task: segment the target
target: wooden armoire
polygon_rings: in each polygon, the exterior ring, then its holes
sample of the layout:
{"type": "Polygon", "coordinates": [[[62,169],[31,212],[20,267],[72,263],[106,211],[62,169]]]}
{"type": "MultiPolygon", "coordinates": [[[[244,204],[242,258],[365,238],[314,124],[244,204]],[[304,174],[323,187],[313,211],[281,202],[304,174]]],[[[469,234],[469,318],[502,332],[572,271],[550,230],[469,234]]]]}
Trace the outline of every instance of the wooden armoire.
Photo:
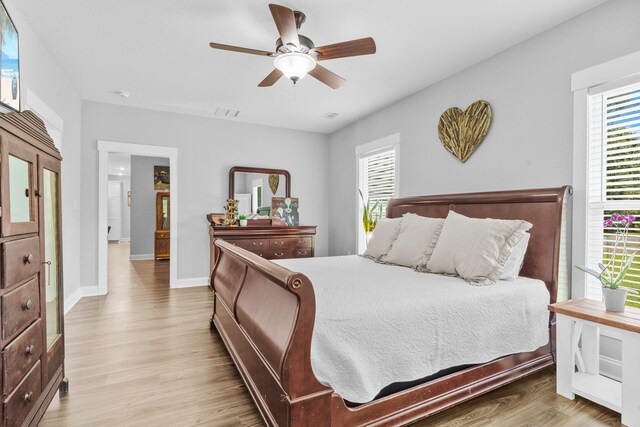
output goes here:
{"type": "Polygon", "coordinates": [[[61,157],[41,120],[29,110],[21,113],[11,113],[0,116],[0,322],[1,365],[0,388],[2,392],[2,404],[0,408],[1,426],[33,426],[37,425],[58,389],[65,395],[69,386],[64,377],[64,354],[61,231],[61,157]]]}

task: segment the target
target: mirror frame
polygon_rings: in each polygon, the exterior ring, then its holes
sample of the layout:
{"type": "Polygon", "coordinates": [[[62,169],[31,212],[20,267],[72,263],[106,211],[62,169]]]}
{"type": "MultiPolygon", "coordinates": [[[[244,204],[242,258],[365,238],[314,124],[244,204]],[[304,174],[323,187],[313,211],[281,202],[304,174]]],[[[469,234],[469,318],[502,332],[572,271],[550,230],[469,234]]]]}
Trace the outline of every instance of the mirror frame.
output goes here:
{"type": "Polygon", "coordinates": [[[235,191],[235,173],[238,172],[259,173],[268,174],[276,174],[285,176],[285,197],[290,198],[291,196],[291,178],[290,173],[286,170],[281,169],[261,168],[254,167],[234,166],[229,171],[229,199],[233,199],[235,191]]]}

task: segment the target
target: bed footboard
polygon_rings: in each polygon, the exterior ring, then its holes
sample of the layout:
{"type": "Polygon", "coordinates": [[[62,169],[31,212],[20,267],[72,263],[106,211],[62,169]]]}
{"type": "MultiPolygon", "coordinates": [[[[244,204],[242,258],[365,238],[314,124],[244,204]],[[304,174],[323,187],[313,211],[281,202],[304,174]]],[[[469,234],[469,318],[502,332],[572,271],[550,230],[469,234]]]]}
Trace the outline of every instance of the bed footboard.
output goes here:
{"type": "Polygon", "coordinates": [[[330,426],[331,396],[333,390],[320,384],[313,373],[310,362],[311,340],[315,315],[315,296],[309,279],[304,275],[296,273],[222,240],[218,239],[213,242],[220,251],[210,280],[214,290],[214,310],[211,322],[219,332],[263,417],[269,424],[282,426],[299,425],[330,426]]]}

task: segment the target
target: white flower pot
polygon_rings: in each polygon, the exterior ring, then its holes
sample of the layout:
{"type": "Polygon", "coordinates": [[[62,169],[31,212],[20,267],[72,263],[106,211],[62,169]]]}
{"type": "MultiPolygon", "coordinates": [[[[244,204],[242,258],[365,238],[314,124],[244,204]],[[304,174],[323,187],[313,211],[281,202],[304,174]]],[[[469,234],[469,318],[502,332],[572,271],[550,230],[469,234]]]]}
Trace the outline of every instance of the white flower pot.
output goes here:
{"type": "Polygon", "coordinates": [[[240,226],[244,227],[247,226],[248,222],[248,220],[244,219],[246,220],[239,220],[240,226]]]}
{"type": "Polygon", "coordinates": [[[602,288],[605,301],[606,310],[614,312],[625,312],[625,307],[626,299],[628,291],[626,288],[619,288],[613,289],[606,287],[602,288]]]}

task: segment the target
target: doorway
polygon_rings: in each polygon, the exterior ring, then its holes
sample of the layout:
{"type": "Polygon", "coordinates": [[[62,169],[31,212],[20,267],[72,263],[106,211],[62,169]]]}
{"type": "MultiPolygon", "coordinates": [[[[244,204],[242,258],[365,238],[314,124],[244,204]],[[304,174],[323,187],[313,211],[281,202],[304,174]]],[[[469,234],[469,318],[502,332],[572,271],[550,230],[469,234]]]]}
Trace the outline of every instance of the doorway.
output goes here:
{"type": "MultiPolygon", "coordinates": [[[[144,259],[154,259],[153,245],[155,240],[155,207],[149,209],[143,214],[152,217],[143,219],[151,228],[139,242],[147,248],[150,241],[152,249],[144,249],[145,253],[137,253],[135,238],[137,228],[134,223],[136,220],[132,214],[130,220],[130,240],[122,237],[125,221],[124,216],[112,212],[120,203],[120,213],[124,203],[136,204],[136,195],[132,190],[130,195],[122,183],[117,184],[112,181],[117,181],[109,169],[109,157],[113,155],[120,156],[167,159],[170,173],[170,187],[168,209],[167,214],[171,236],[169,243],[169,287],[178,287],[177,272],[177,233],[178,229],[177,216],[178,170],[177,166],[178,152],[177,148],[105,141],[98,141],[99,162],[98,245],[98,295],[104,295],[108,293],[108,271],[110,246],[108,242],[116,242],[120,244],[130,244],[129,248],[120,247],[118,254],[121,259],[124,249],[129,249],[129,261],[144,259]],[[118,202],[118,191],[121,197],[118,202]]],[[[153,172],[149,172],[147,177],[153,187],[154,177],[153,172]]],[[[155,191],[152,186],[152,196],[155,205],[155,191]]]]}

